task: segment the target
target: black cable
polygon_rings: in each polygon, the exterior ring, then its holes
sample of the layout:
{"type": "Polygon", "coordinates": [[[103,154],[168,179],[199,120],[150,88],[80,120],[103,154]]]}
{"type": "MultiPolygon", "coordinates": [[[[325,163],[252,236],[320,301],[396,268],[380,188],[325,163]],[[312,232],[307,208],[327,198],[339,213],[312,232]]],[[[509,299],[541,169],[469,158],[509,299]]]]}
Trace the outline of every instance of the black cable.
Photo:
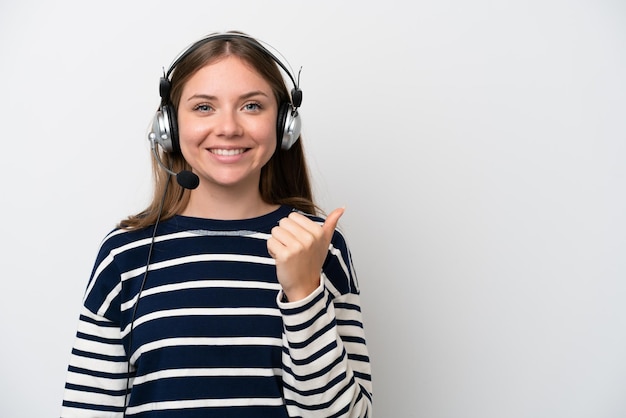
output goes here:
{"type": "Polygon", "coordinates": [[[126,418],[126,413],[129,390],[130,378],[130,360],[132,348],[133,332],[134,323],[138,305],[140,300],[141,294],[144,288],[148,274],[152,254],[158,225],[161,217],[165,199],[172,175],[170,174],[166,183],[163,194],[161,199],[156,221],[154,226],[150,245],[146,263],[146,267],[139,291],[137,295],[137,299],[134,305],[130,323],[127,368],[127,375],[124,402],[123,418],[126,418]]]}

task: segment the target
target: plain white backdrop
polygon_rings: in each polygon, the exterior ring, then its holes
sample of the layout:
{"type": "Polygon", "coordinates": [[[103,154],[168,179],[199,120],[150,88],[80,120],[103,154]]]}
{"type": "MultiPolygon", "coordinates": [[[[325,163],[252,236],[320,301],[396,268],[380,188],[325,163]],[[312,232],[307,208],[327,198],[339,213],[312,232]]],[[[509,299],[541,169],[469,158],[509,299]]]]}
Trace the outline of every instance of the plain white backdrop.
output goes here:
{"type": "Polygon", "coordinates": [[[58,417],[66,371],[82,297],[100,241],[120,218],[144,208],[150,192],[149,146],[144,133],[158,103],[158,78],[182,48],[209,32],[234,29],[245,31],[276,47],[296,69],[302,67],[304,137],[319,202],[326,210],[347,205],[341,224],[349,240],[359,277],[374,379],[374,405],[376,417],[471,418],[623,418],[626,414],[626,4],[620,0],[545,0],[289,1],[153,1],[4,0],[0,1],[0,110],[2,130],[0,328],[0,417],[58,417]]]}

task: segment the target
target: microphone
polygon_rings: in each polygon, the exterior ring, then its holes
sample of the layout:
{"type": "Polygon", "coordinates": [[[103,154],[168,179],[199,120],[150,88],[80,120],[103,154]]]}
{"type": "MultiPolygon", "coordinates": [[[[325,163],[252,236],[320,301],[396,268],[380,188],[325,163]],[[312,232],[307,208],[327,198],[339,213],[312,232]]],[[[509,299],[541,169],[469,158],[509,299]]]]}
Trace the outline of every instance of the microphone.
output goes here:
{"type": "Polygon", "coordinates": [[[197,188],[199,184],[199,177],[194,173],[190,171],[186,170],[176,173],[171,170],[164,165],[159,156],[157,151],[156,142],[156,136],[152,131],[149,135],[149,139],[151,143],[151,148],[157,162],[161,168],[171,175],[176,177],[178,184],[183,188],[191,190],[197,188]]]}
{"type": "Polygon", "coordinates": [[[175,175],[177,181],[180,186],[186,189],[192,190],[198,187],[199,183],[199,177],[194,173],[188,170],[184,170],[176,174],[170,170],[166,170],[172,175],[175,175]]]}

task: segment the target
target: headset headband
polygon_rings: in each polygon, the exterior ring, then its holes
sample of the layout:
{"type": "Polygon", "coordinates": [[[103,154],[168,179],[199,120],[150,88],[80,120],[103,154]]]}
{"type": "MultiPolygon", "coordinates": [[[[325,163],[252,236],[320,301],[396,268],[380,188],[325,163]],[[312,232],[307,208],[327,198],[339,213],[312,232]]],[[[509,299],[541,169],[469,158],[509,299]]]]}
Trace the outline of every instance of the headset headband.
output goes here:
{"type": "MultiPolygon", "coordinates": [[[[301,105],[302,99],[302,93],[299,87],[299,76],[297,80],[288,66],[267,48],[275,49],[268,44],[263,43],[255,38],[245,34],[230,32],[224,33],[216,33],[208,35],[192,44],[177,56],[170,65],[169,69],[164,74],[164,81],[169,82],[171,74],[179,63],[186,57],[198,48],[208,42],[213,40],[226,39],[242,39],[252,44],[256,48],[267,54],[284,72],[292,82],[293,88],[291,92],[292,106],[297,109],[301,105]]],[[[161,91],[161,97],[165,100],[169,98],[169,88],[168,91],[161,91]]],[[[162,89],[165,87],[162,82],[162,89]]]]}

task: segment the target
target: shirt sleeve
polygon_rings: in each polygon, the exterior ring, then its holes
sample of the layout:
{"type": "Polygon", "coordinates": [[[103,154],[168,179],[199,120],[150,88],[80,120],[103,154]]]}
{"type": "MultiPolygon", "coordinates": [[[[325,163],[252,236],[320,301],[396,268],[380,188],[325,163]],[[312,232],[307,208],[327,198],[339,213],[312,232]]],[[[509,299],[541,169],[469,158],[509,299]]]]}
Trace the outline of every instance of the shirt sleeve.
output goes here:
{"type": "Polygon", "coordinates": [[[372,391],[371,370],[365,336],[360,303],[360,293],[349,251],[342,235],[336,232],[321,274],[320,286],[309,297],[293,303],[285,302],[281,291],[278,296],[278,303],[284,321],[283,346],[283,380],[285,400],[290,417],[372,417],[372,391]]]}
{"type": "Polygon", "coordinates": [[[119,327],[107,319],[92,313],[84,306],[80,316],[75,342],[70,359],[68,369],[61,413],[61,418],[71,418],[104,417],[108,418],[121,417],[124,409],[124,403],[127,383],[128,369],[125,350],[121,343],[119,327]]]}
{"type": "Polygon", "coordinates": [[[123,414],[129,374],[127,357],[122,338],[119,317],[119,302],[120,274],[112,260],[109,249],[101,248],[85,293],[74,344],[69,361],[61,411],[61,418],[118,418],[123,414]]]}

